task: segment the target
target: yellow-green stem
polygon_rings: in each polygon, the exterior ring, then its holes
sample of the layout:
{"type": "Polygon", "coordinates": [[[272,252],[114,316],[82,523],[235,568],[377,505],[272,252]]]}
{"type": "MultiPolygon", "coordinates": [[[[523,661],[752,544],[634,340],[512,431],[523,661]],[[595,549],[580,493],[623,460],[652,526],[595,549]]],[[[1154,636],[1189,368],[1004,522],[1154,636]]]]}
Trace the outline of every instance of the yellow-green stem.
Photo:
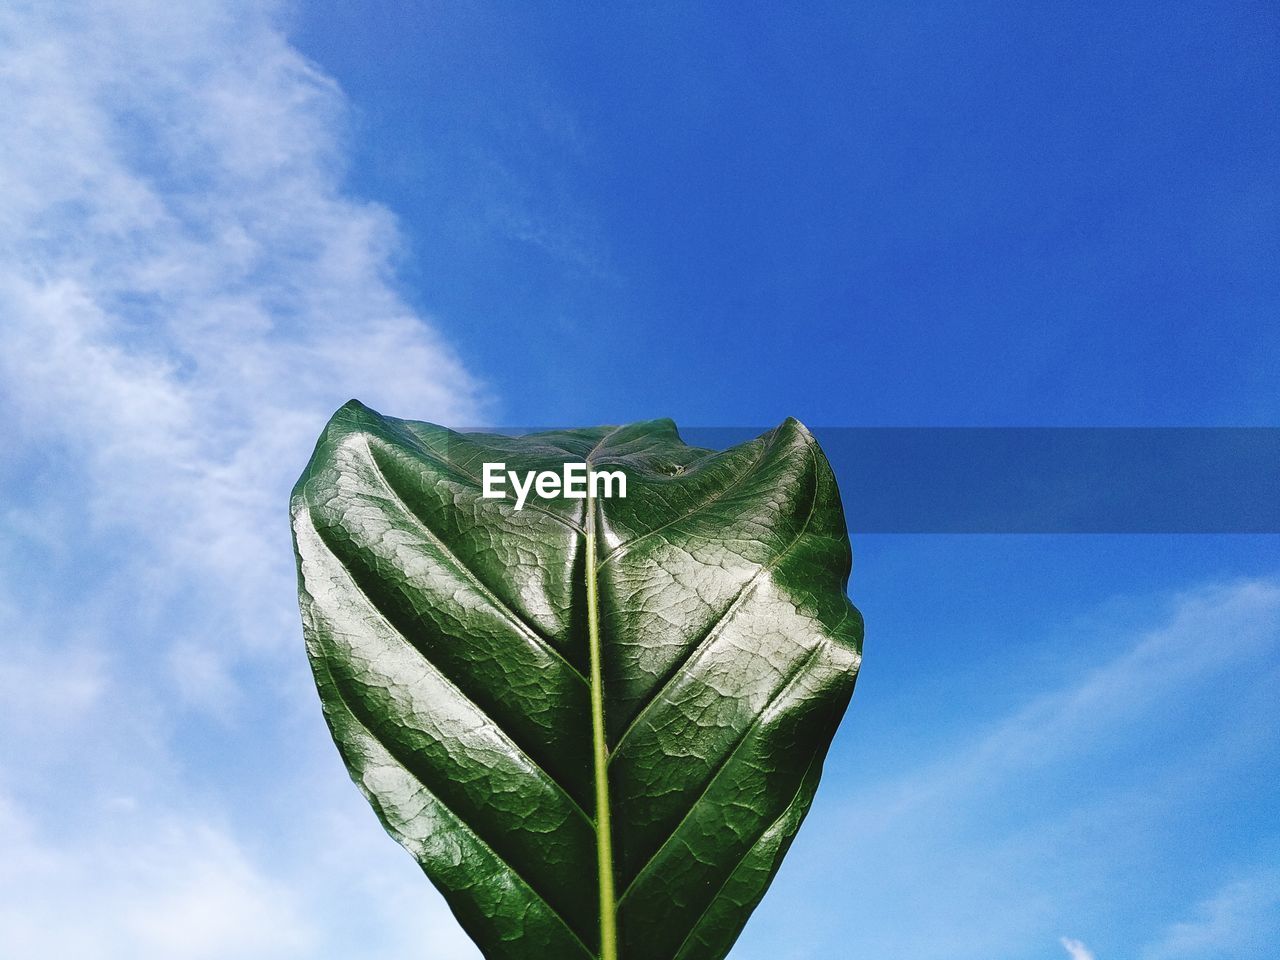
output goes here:
{"type": "Polygon", "coordinates": [[[590,659],[590,682],[596,814],[597,856],[600,914],[600,960],[618,960],[615,895],[607,763],[608,757],[604,718],[604,705],[596,559],[596,519],[592,474],[588,463],[587,477],[585,565],[590,659]]]}

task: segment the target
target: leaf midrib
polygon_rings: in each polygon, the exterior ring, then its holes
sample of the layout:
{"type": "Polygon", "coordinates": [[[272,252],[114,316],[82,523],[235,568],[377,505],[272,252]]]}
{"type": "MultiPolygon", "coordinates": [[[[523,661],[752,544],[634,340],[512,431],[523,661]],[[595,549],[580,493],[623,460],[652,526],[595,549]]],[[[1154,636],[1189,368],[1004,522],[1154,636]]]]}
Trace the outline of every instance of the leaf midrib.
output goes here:
{"type": "Polygon", "coordinates": [[[593,751],[593,772],[596,806],[597,865],[600,921],[600,960],[618,960],[618,942],[616,921],[617,905],[614,882],[610,802],[608,784],[608,748],[606,739],[596,546],[597,513],[592,480],[592,457],[621,428],[617,428],[602,437],[584,459],[587,468],[585,512],[585,568],[590,670],[590,689],[593,751]]]}

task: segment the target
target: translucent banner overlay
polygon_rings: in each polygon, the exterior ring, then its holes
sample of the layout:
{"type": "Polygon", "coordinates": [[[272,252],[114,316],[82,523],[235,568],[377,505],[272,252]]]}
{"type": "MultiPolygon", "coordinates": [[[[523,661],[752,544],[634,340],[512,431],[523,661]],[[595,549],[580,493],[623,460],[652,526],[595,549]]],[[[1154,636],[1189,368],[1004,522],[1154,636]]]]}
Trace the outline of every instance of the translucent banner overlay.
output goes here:
{"type": "MultiPolygon", "coordinates": [[[[850,530],[867,533],[1027,534],[1098,533],[1280,533],[1280,428],[882,428],[812,427],[837,476],[850,530]]],[[[681,426],[680,434],[688,444],[719,450],[758,436],[765,428],[681,426]]],[[[519,434],[537,431],[517,428],[494,432],[519,434]]]]}
{"type": "MultiPolygon", "coordinates": [[[[813,428],[837,475],[850,530],[882,533],[1280,533],[1280,428],[813,428]]],[[[719,448],[755,432],[716,428],[681,430],[688,443],[719,448]]]]}

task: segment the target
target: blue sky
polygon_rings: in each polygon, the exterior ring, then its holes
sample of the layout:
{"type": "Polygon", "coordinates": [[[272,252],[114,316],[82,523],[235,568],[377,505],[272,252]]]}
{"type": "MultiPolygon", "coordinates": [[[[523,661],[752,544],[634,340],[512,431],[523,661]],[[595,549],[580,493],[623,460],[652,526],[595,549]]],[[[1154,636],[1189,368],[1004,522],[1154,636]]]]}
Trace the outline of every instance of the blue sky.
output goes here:
{"type": "MultiPolygon", "coordinates": [[[[349,786],[319,717],[302,652],[283,504],[326,416],[352,395],[389,414],[459,425],[585,424],[661,416],[697,426],[768,426],[791,414],[814,425],[1275,425],[1280,419],[1280,120],[1280,17],[1268,4],[740,6],[731,18],[688,5],[280,4],[111,2],[10,5],[0,16],[0,109],[7,133],[0,164],[0,392],[6,407],[0,582],[0,941],[17,958],[475,958],[439,899],[349,786]]],[[[1280,775],[1280,568],[1276,536],[967,536],[858,534],[851,595],[868,620],[865,668],[812,815],[733,960],[816,957],[1205,960],[1266,958],[1280,932],[1280,845],[1272,784],[1280,775]]]]}

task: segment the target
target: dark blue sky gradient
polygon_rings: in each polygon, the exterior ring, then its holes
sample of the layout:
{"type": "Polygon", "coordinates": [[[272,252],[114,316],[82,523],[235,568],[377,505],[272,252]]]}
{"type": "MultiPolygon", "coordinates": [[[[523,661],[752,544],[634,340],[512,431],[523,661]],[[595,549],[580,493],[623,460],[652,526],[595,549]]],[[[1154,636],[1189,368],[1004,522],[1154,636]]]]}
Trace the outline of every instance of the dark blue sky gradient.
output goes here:
{"type": "Polygon", "coordinates": [[[404,272],[415,299],[435,316],[500,398],[499,419],[509,423],[581,422],[673,414],[699,424],[773,423],[787,414],[825,425],[1269,424],[1280,414],[1280,268],[1278,11],[1271,4],[985,4],[739,5],[731,18],[694,5],[448,5],[389,1],[373,5],[312,3],[297,11],[297,41],[347,89],[355,104],[353,188],[390,204],[408,230],[404,272]]]}

